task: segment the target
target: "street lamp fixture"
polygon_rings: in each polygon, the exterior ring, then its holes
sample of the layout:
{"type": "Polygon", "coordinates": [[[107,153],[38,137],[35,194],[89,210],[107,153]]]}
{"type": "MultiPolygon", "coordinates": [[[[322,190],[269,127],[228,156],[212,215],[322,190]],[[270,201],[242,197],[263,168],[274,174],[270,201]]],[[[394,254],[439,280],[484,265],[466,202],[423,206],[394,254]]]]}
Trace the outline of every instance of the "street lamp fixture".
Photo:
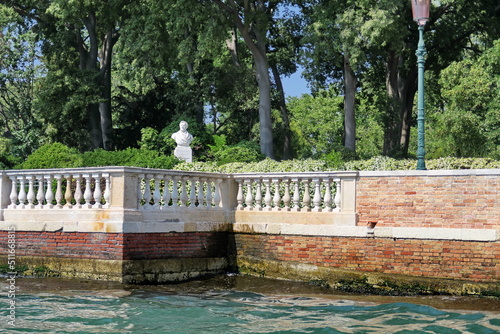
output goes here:
{"type": "Polygon", "coordinates": [[[430,6],[431,0],[411,0],[413,16],[413,19],[418,23],[419,36],[419,40],[416,53],[418,68],[418,99],[417,104],[418,114],[417,118],[418,130],[417,167],[417,170],[426,170],[425,161],[425,120],[424,97],[424,67],[426,51],[424,41],[424,27],[429,18],[430,6]]]}

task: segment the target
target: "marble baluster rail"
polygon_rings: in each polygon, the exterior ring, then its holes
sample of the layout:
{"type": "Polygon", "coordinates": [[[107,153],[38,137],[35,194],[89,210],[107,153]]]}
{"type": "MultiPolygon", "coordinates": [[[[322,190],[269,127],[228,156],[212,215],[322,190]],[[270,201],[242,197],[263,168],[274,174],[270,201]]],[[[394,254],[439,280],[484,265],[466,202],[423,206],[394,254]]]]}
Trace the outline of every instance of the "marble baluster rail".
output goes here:
{"type": "Polygon", "coordinates": [[[144,210],[165,210],[188,209],[196,210],[205,209],[217,210],[222,209],[221,183],[228,177],[221,174],[154,170],[146,170],[145,172],[137,174],[138,181],[137,198],[137,204],[139,209],[144,210]]]}
{"type": "Polygon", "coordinates": [[[340,212],[342,207],[342,174],[325,172],[323,173],[275,173],[262,175],[252,174],[235,174],[234,178],[238,185],[237,204],[237,210],[254,211],[285,211],[340,212]]]}
{"type": "MultiPolygon", "coordinates": [[[[73,209],[92,208],[96,209],[109,207],[111,194],[110,174],[99,170],[90,171],[88,170],[62,170],[34,170],[12,171],[6,172],[10,190],[7,207],[9,209],[73,209]]],[[[5,199],[1,201],[5,204],[5,199]]]]}

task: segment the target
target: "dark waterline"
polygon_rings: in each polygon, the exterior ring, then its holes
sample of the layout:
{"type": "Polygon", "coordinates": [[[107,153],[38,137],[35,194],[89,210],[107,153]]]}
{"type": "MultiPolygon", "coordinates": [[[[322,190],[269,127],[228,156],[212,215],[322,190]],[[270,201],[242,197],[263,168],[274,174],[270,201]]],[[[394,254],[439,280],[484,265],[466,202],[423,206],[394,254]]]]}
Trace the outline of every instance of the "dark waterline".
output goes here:
{"type": "MultiPolygon", "coordinates": [[[[17,293],[16,328],[6,328],[6,294],[0,295],[0,316],[4,319],[0,325],[0,332],[17,333],[41,332],[48,333],[281,333],[500,333],[500,300],[484,298],[445,296],[431,296],[397,297],[347,294],[304,283],[240,276],[223,275],[177,284],[151,286],[125,285],[113,282],[52,278],[20,278],[16,279],[17,293]]],[[[1,282],[3,292],[7,284],[1,282]]]]}

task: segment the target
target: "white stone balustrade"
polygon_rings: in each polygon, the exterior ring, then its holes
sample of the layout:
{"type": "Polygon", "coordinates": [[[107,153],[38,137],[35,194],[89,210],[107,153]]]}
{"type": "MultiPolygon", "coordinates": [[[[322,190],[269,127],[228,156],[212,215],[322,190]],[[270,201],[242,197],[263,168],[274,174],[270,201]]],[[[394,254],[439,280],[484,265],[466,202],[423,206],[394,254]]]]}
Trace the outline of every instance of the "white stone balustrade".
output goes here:
{"type": "MultiPolygon", "coordinates": [[[[7,209],[62,209],[101,208],[105,208],[109,207],[111,192],[110,173],[99,171],[91,172],[80,170],[39,170],[33,171],[28,170],[24,171],[11,171],[5,172],[8,182],[5,178],[2,182],[3,188],[10,187],[7,209]]],[[[1,203],[5,203],[4,198],[1,203]]]]}
{"type": "Polygon", "coordinates": [[[145,173],[138,173],[137,205],[140,210],[174,210],[182,208],[186,209],[222,209],[221,183],[229,177],[219,174],[153,170],[150,170],[145,173]]]}
{"type": "Polygon", "coordinates": [[[59,231],[62,227],[64,231],[110,232],[115,231],[142,232],[147,231],[164,232],[198,228],[230,229],[229,225],[237,222],[272,222],[278,219],[282,220],[354,226],[356,222],[355,201],[356,172],[279,173],[259,174],[254,173],[232,174],[193,172],[129,167],[95,167],[91,168],[0,171],[0,229],[16,223],[17,228],[59,231]]]}
{"type": "Polygon", "coordinates": [[[234,174],[234,180],[238,183],[237,206],[237,210],[252,211],[280,211],[284,212],[288,211],[297,212],[340,212],[342,209],[342,181],[346,176],[352,179],[352,173],[347,174],[327,172],[319,173],[275,173],[262,175],[256,174],[234,174]]]}

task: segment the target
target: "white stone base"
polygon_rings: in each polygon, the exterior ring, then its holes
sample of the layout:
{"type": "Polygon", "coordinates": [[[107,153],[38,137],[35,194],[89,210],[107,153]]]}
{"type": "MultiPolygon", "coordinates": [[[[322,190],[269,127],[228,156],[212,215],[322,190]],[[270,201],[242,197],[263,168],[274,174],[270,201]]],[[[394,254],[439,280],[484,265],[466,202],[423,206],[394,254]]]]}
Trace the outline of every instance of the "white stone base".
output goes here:
{"type": "Polygon", "coordinates": [[[190,147],[184,146],[177,146],[174,151],[174,155],[181,160],[183,160],[186,162],[191,163],[192,161],[192,150],[190,147]]]}

